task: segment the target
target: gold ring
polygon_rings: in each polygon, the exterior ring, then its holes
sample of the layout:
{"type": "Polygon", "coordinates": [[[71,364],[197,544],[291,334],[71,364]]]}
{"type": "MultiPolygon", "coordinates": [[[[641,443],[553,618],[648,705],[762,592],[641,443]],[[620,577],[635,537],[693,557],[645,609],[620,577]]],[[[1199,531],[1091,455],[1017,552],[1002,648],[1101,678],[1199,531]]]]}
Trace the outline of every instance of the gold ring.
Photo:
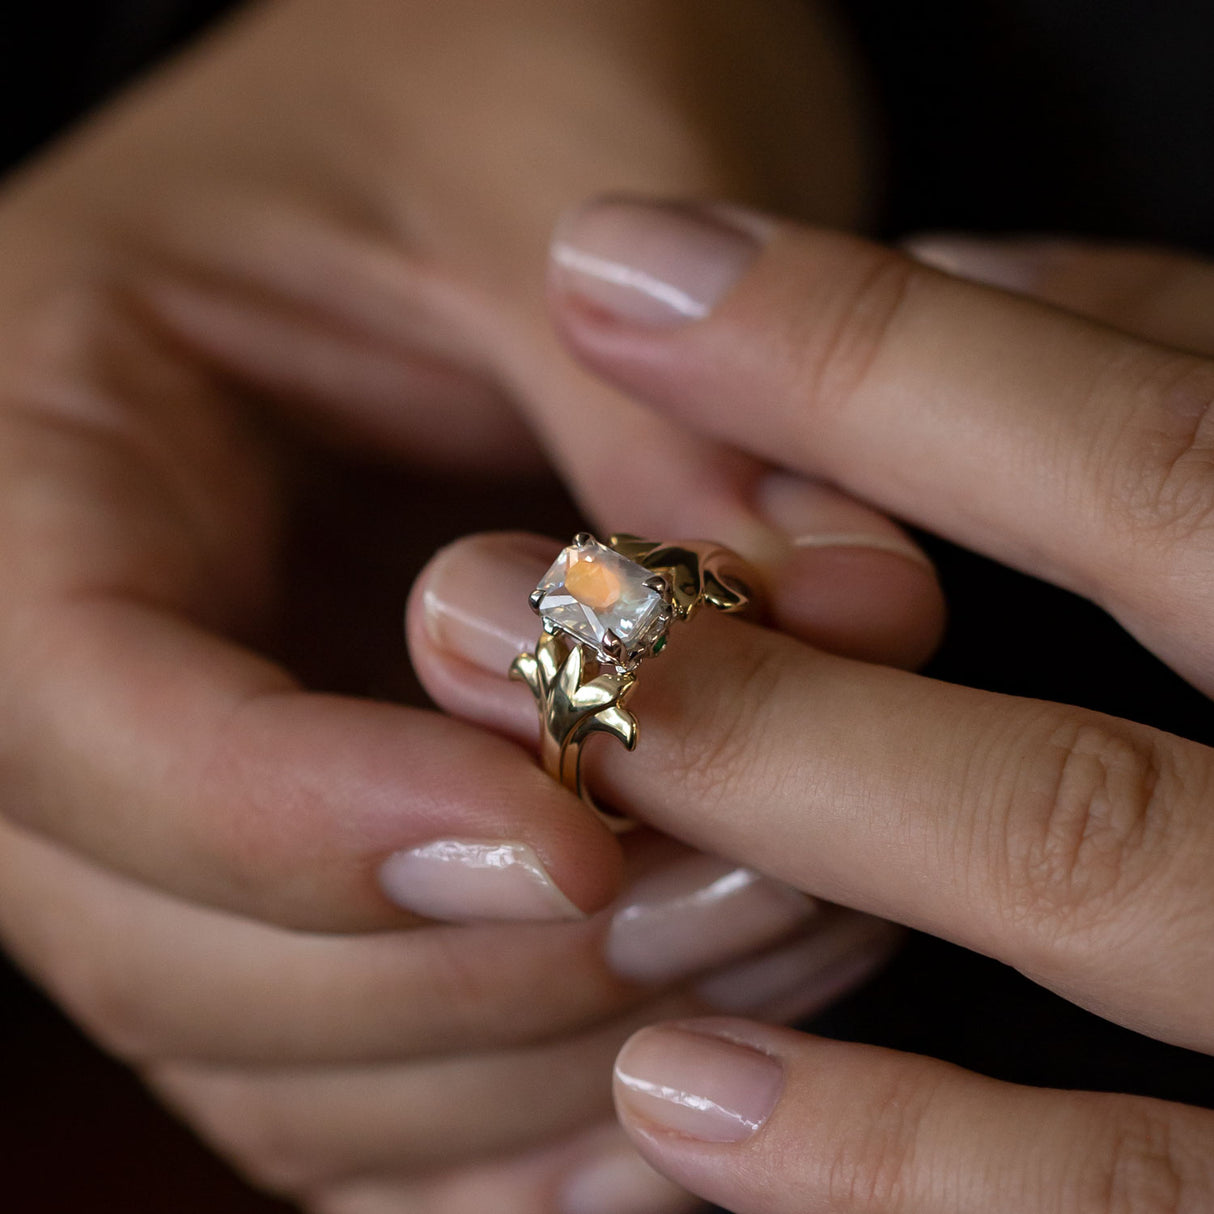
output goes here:
{"type": "Polygon", "coordinates": [[[511,664],[510,677],[526,682],[536,699],[541,721],[540,757],[544,770],[594,808],[611,829],[620,833],[634,826],[630,819],[597,808],[584,785],[581,768],[582,745],[595,733],[607,733],[634,750],[638,739],[638,721],[625,705],[636,684],[636,672],[643,661],[663,651],[672,622],[688,620],[704,605],[730,614],[746,610],[753,602],[753,591],[743,575],[747,565],[737,554],[719,544],[703,541],[657,542],[622,534],[611,536],[605,545],[583,531],[561,552],[529,598],[544,628],[532,653],[520,653],[511,664]]]}

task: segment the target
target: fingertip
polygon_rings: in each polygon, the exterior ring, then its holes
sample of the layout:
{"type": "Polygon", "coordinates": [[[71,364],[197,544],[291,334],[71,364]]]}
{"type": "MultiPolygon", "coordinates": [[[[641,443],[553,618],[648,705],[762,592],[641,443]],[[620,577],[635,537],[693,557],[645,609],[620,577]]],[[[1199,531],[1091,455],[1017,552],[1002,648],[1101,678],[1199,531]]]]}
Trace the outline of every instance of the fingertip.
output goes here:
{"type": "Polygon", "coordinates": [[[940,641],[945,615],[943,596],[930,559],[897,523],[830,485],[776,468],[761,475],[750,494],[756,514],[779,535],[778,558],[767,566],[772,614],[777,626],[829,652],[868,661],[913,668],[925,662],[940,641]]]}
{"type": "Polygon", "coordinates": [[[534,748],[538,740],[538,721],[534,700],[523,685],[506,681],[513,657],[533,647],[541,626],[528,604],[528,596],[562,545],[527,533],[492,533],[462,537],[437,552],[422,570],[411,588],[405,614],[405,636],[413,669],[425,690],[444,710],[534,748]]]}
{"type": "Polygon", "coordinates": [[[771,609],[777,625],[818,647],[841,656],[911,669],[922,667],[938,646],[943,632],[946,610],[942,590],[929,561],[915,553],[843,536],[834,542],[798,545],[772,578],[771,609]]]}
{"type": "Polygon", "coordinates": [[[562,304],[589,314],[653,328],[685,324],[705,317],[741,276],[765,243],[766,230],[739,222],[738,213],[690,202],[617,194],[594,197],[560,217],[549,248],[549,290],[559,309],[562,304]]]}
{"type": "Polygon", "coordinates": [[[923,232],[902,241],[902,251],[916,261],[946,274],[1025,295],[1036,295],[1045,280],[1068,252],[1064,240],[1041,237],[979,237],[957,232],[923,232]]]}

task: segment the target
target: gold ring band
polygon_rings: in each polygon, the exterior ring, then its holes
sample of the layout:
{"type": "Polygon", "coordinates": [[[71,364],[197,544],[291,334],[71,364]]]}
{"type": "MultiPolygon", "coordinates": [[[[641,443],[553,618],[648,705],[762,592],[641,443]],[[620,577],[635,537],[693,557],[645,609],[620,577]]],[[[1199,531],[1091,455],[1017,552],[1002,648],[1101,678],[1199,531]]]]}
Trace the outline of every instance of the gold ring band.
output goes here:
{"type": "Polygon", "coordinates": [[[532,653],[520,653],[511,664],[510,677],[525,681],[536,699],[541,721],[540,758],[546,771],[591,806],[614,832],[632,828],[632,820],[597,808],[585,787],[581,767],[582,745],[595,733],[611,734],[631,750],[637,745],[639,725],[625,704],[634,690],[639,664],[664,650],[670,624],[689,619],[704,605],[730,614],[746,610],[753,602],[752,586],[744,579],[745,561],[722,545],[705,541],[655,542],[624,534],[611,536],[605,545],[583,531],[562,551],[529,598],[541,620],[543,631],[532,653]]]}

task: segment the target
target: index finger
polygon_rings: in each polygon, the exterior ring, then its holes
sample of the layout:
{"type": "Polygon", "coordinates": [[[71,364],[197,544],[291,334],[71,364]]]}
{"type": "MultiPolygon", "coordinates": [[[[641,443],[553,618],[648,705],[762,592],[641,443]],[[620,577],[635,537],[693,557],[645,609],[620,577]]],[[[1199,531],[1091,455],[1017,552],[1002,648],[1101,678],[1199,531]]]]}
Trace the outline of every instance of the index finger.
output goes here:
{"type": "Polygon", "coordinates": [[[714,211],[615,200],[592,205],[561,229],[554,270],[554,308],[564,334],[585,361],[641,398],[761,456],[830,481],[904,518],[1094,599],[1113,611],[1139,638],[1207,689],[1214,689],[1214,657],[1208,644],[1210,520],[1214,513],[1210,410],[1214,395],[1214,365],[1199,357],[1156,346],[1047,305],[941,274],[886,248],[853,237],[714,211]],[[730,267],[737,267],[738,226],[752,233],[753,254],[740,273],[714,264],[714,227],[730,229],[730,267]]]}

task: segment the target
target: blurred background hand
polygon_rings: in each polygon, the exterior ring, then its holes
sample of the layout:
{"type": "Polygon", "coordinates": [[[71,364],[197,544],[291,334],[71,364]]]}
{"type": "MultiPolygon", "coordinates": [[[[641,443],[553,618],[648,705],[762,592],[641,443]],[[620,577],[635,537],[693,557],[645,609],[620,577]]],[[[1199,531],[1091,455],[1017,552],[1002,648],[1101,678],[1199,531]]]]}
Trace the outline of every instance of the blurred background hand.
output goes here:
{"type": "Polygon", "coordinates": [[[253,7],[11,180],[0,209],[0,543],[7,585],[1,605],[0,931],[13,954],[105,1047],[130,1060],[254,1179],[331,1211],[468,1210],[491,1182],[497,1209],[538,1210],[596,1168],[609,1178],[581,1188],[647,1208],[686,1200],[646,1173],[607,1125],[609,1058],[638,1022],[703,1006],[702,975],[794,940],[799,971],[746,1010],[783,1017],[818,1005],[862,976],[836,965],[860,941],[871,970],[890,940],[880,923],[822,908],[754,876],[637,835],[629,854],[511,744],[399,702],[411,698],[396,624],[409,572],[442,541],[478,525],[574,521],[548,470],[560,473],[586,516],[619,529],[710,534],[743,549],[765,569],[778,622],[825,645],[913,666],[932,649],[942,616],[931,568],[895,524],[824,486],[769,474],[765,465],[659,421],[577,370],[551,337],[543,313],[543,248],[559,211],[599,189],[721,193],[844,224],[862,214],[865,172],[855,94],[830,33],[796,4],[684,4],[292,2],[253,7]],[[420,847],[449,838],[478,841],[510,857],[505,882],[479,868],[428,876],[420,847]],[[621,944],[614,925],[635,908],[684,924],[665,948],[621,944]],[[427,920],[567,920],[454,929],[427,920]],[[554,1081],[519,1089],[539,1058],[554,1081]]]}

